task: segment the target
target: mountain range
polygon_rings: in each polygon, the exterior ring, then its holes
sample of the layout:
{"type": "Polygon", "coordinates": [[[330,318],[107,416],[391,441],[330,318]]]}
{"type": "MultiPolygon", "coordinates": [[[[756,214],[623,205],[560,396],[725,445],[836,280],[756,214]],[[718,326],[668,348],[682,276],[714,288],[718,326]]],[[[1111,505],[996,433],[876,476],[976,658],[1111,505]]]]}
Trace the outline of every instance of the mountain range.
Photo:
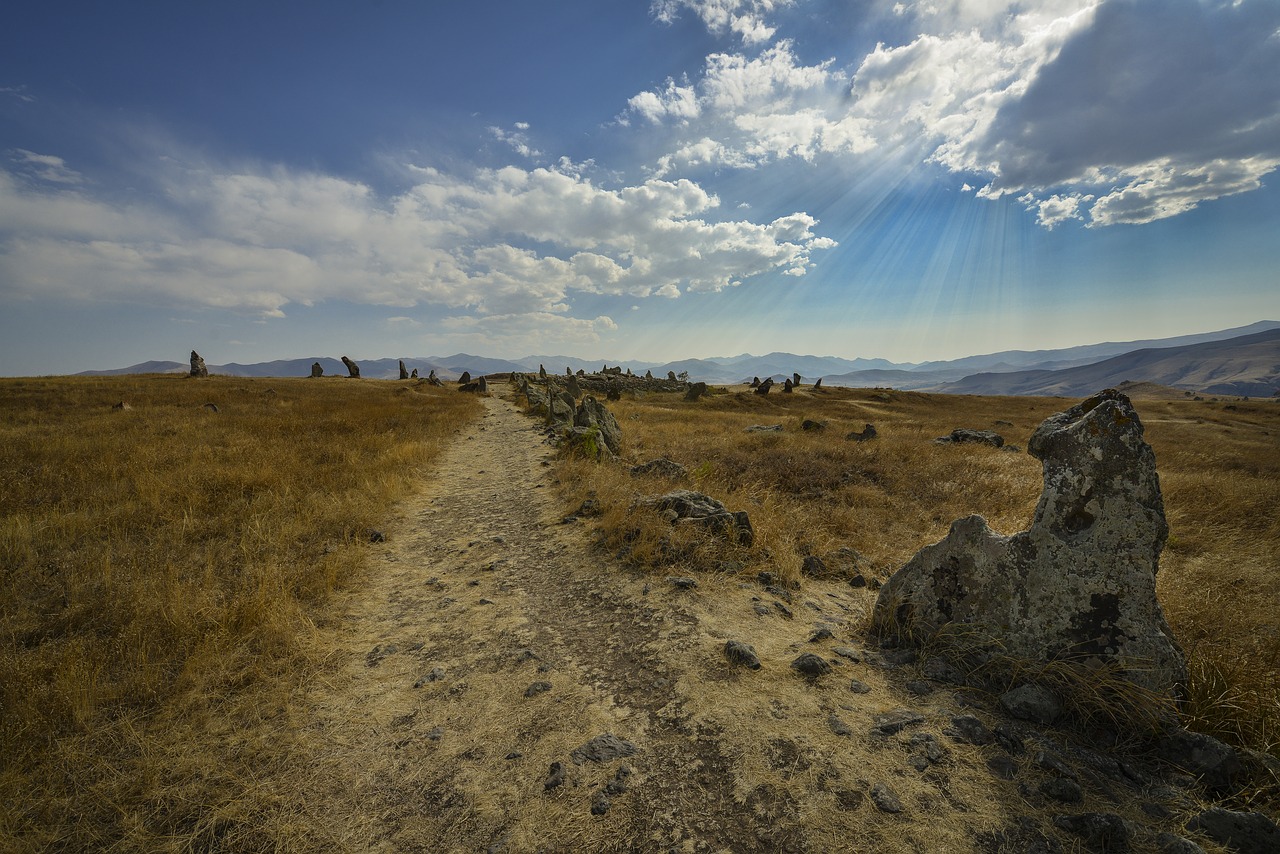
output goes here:
{"type": "MultiPolygon", "coordinates": [[[[821,378],[826,386],[882,387],[943,393],[1009,395],[1081,395],[1124,382],[1149,382],[1207,394],[1269,396],[1280,392],[1280,321],[1261,321],[1247,326],[1192,335],[1125,342],[1108,342],[1051,350],[1028,351],[1014,350],[924,363],[896,363],[883,359],[854,359],[775,352],[666,362],[626,362],[621,365],[640,375],[649,370],[659,377],[671,372],[713,384],[741,384],[755,378],[773,377],[779,382],[797,372],[808,382],[821,378]]],[[[423,377],[433,370],[443,379],[457,379],[465,370],[474,375],[545,370],[558,374],[566,369],[591,371],[621,363],[556,355],[530,355],[514,361],[457,352],[450,356],[360,360],[361,376],[376,379],[397,379],[400,361],[423,377]]],[[[327,374],[347,375],[344,364],[335,357],[311,357],[250,364],[208,365],[211,374],[254,377],[309,376],[312,364],[318,362],[327,374]]],[[[188,371],[189,363],[173,361],[149,361],[125,368],[82,372],[81,376],[188,371]]]]}

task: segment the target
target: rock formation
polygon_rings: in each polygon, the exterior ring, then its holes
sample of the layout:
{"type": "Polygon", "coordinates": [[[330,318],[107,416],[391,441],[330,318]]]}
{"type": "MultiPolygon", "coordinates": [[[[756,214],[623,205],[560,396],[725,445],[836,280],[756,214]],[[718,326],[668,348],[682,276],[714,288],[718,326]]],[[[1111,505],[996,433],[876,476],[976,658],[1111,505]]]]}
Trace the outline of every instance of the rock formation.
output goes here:
{"type": "Polygon", "coordinates": [[[755,394],[767,395],[773,384],[772,378],[767,378],[759,384],[755,389],[755,394]]]}
{"type": "Polygon", "coordinates": [[[822,381],[821,377],[815,381],[813,388],[815,391],[821,389],[822,381]]]}
{"type": "Polygon", "coordinates": [[[566,391],[575,399],[582,397],[582,391],[575,376],[569,375],[566,379],[566,391]]]}
{"type": "Polygon", "coordinates": [[[344,355],[341,360],[348,370],[350,378],[360,378],[360,370],[357,364],[346,356],[344,355]]]}
{"type": "Polygon", "coordinates": [[[402,359],[399,362],[399,379],[404,380],[409,379],[410,376],[402,359]]]}
{"type": "Polygon", "coordinates": [[[861,432],[851,432],[846,435],[846,439],[852,441],[861,442],[873,439],[878,435],[875,427],[871,424],[867,423],[861,432]]]}
{"type": "Polygon", "coordinates": [[[469,384],[472,380],[471,376],[469,371],[464,371],[457,382],[461,385],[469,384]]]}
{"type": "Polygon", "coordinates": [[[208,376],[208,371],[204,361],[196,351],[192,350],[190,357],[190,376],[203,378],[208,376]]]}
{"type": "Polygon", "coordinates": [[[605,406],[591,396],[587,396],[578,405],[573,417],[573,434],[581,436],[593,431],[599,442],[614,456],[619,455],[621,432],[615,419],[605,406]]]}
{"type": "Polygon", "coordinates": [[[324,371],[322,365],[317,360],[311,367],[310,378],[319,378],[324,376],[324,371]]]}
{"type": "Polygon", "coordinates": [[[488,387],[486,378],[482,376],[477,380],[477,391],[481,394],[488,394],[488,387]]]}
{"type": "Polygon", "coordinates": [[[961,444],[968,443],[985,444],[998,448],[1004,445],[1004,438],[994,431],[977,430],[962,428],[955,428],[949,436],[936,438],[934,443],[941,444],[961,444]]]}
{"type": "Polygon", "coordinates": [[[793,387],[798,387],[801,383],[802,378],[800,374],[793,372],[792,381],[793,387]]]}
{"type": "Polygon", "coordinates": [[[689,401],[695,401],[708,394],[708,385],[704,382],[698,382],[690,385],[685,395],[684,400],[689,401]]]}
{"type": "Polygon", "coordinates": [[[882,587],[874,610],[877,628],[925,638],[948,624],[966,625],[990,634],[1014,657],[1037,662],[1068,660],[1090,667],[1109,664],[1118,667],[1122,679],[1161,695],[1177,697],[1188,676],[1183,653],[1172,637],[1155,594],[1155,575],[1168,531],[1153,452],[1144,439],[1141,423],[1127,396],[1110,389],[1044,421],[1030,439],[1029,452],[1043,462],[1044,487],[1030,529],[1007,537],[995,533],[976,515],[954,521],[947,538],[920,551],[882,587]]]}
{"type": "Polygon", "coordinates": [[[410,377],[412,379],[419,379],[418,369],[414,368],[411,372],[410,377]]]}
{"type": "Polygon", "coordinates": [[[429,374],[427,381],[430,384],[434,386],[443,386],[443,382],[438,377],[434,369],[432,369],[429,374]]]}
{"type": "Polygon", "coordinates": [[[754,532],[747,513],[743,511],[731,512],[719,501],[704,494],[688,490],[677,490],[664,495],[640,499],[638,505],[652,507],[674,524],[696,524],[706,527],[724,535],[741,545],[750,546],[754,538],[754,532]]]}
{"type": "Polygon", "coordinates": [[[794,385],[791,379],[785,379],[784,383],[783,392],[788,394],[793,393],[794,385]]]}
{"type": "Polygon", "coordinates": [[[674,371],[668,371],[667,377],[669,381],[677,381],[677,377],[674,371]]]}

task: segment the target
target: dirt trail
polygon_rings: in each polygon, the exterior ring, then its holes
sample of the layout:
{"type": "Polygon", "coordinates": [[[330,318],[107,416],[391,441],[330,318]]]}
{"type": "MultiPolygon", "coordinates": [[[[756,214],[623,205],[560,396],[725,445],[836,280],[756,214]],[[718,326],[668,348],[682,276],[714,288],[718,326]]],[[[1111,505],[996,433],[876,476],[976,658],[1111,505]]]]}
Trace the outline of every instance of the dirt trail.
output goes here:
{"type": "Polygon", "coordinates": [[[551,449],[537,423],[500,398],[488,397],[484,416],[445,451],[422,493],[387,527],[365,588],[351,594],[340,627],[340,649],[307,696],[294,803],[280,805],[291,838],[310,851],[968,851],[982,835],[1010,826],[1027,805],[1014,782],[993,778],[984,761],[993,750],[948,740],[942,732],[969,700],[940,684],[908,693],[890,661],[863,646],[860,626],[872,593],[810,580],[793,597],[737,577],[701,574],[693,591],[621,567],[593,550],[582,522],[565,522],[550,473],[551,449]],[[576,761],[573,752],[605,733],[634,745],[634,755],[576,761]],[[752,643],[765,665],[759,672],[729,666],[722,655],[726,638],[752,643]],[[832,675],[805,681],[787,665],[805,651],[817,652],[834,665],[832,675]],[[906,707],[920,719],[888,733],[878,731],[878,715],[906,707]],[[896,811],[879,805],[886,790],[899,802],[896,811]]]}

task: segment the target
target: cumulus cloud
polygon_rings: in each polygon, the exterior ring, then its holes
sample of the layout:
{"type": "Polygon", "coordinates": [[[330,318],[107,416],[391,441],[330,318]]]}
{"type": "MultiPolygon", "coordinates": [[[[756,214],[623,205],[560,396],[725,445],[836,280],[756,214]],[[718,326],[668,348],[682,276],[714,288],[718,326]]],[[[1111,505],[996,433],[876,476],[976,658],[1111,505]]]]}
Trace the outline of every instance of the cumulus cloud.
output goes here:
{"type": "Polygon", "coordinates": [[[530,159],[541,157],[543,153],[531,146],[528,132],[530,125],[526,122],[515,122],[513,131],[508,131],[496,126],[489,126],[488,131],[494,138],[509,145],[514,151],[523,157],[530,159]]]}
{"type": "MultiPolygon", "coordinates": [[[[500,168],[456,176],[427,167],[413,168],[414,184],[385,195],[356,180],[280,168],[256,171],[199,167],[160,169],[153,191],[128,197],[155,199],[150,203],[117,201],[104,191],[66,183],[33,183],[0,169],[0,281],[7,293],[63,299],[143,299],[155,303],[212,306],[279,317],[291,305],[337,300],[397,307],[433,305],[483,318],[534,317],[567,335],[609,329],[609,318],[572,318],[574,294],[672,298],[686,291],[715,291],[769,271],[794,275],[809,268],[811,253],[835,244],[814,234],[816,220],[801,212],[766,223],[714,218],[720,201],[694,182],[657,180],[613,188],[595,185],[580,168],[500,168]]],[[[406,324],[403,313],[388,322],[406,324]]]]}
{"type": "Polygon", "coordinates": [[[791,0],[654,0],[651,5],[651,12],[658,21],[670,24],[677,18],[682,10],[688,10],[694,13],[712,33],[719,35],[730,33],[740,38],[744,45],[765,43],[774,37],[776,30],[766,22],[766,17],[776,9],[791,5],[791,0]]]}
{"type": "MultiPolygon", "coordinates": [[[[971,181],[985,200],[1011,195],[1023,200],[1047,229],[1072,219],[1091,226],[1142,223],[1183,213],[1206,201],[1254,189],[1280,165],[1280,6],[1269,0],[1043,0],[1032,5],[1015,0],[924,0],[883,10],[915,36],[876,46],[853,62],[847,76],[831,61],[806,65],[797,60],[793,44],[784,39],[755,55],[719,53],[708,56],[701,77],[683,88],[696,98],[697,116],[658,160],[656,174],[664,176],[700,166],[754,168],[772,159],[895,153],[907,160],[938,165],[971,181]]],[[[726,27],[726,8],[706,3],[707,19],[726,27]]],[[[651,121],[669,119],[664,112],[650,111],[651,121]]]]}

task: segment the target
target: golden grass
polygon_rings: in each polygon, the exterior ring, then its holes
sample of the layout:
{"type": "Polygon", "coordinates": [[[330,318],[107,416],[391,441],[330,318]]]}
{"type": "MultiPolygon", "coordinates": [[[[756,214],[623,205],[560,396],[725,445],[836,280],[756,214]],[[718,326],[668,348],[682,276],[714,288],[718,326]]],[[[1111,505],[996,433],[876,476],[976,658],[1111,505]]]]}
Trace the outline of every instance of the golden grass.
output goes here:
{"type": "MultiPolygon", "coordinates": [[[[290,699],[319,653],[310,640],[331,592],[359,577],[369,533],[394,501],[406,494],[449,437],[479,410],[474,399],[449,390],[369,381],[150,376],[0,380],[0,747],[0,850],[74,849],[180,850],[215,847],[242,810],[259,808],[271,798],[255,790],[264,770],[285,754],[294,712],[290,699]]],[[[266,839],[237,839],[236,848],[270,847],[266,839]]]]}
{"type": "MultiPolygon", "coordinates": [[[[732,569],[774,571],[786,582],[798,580],[803,557],[851,546],[863,557],[856,569],[883,580],[926,545],[940,540],[955,518],[979,512],[995,530],[1008,534],[1027,527],[1042,487],[1040,463],[1029,455],[976,446],[937,446],[931,440],[958,427],[995,430],[1022,449],[1040,421],[1077,401],[1059,398],[945,396],[893,391],[833,389],[761,396],[734,389],[691,404],[673,395],[651,395],[610,405],[623,429],[625,466],[599,466],[573,459],[561,461],[559,474],[568,503],[575,505],[593,492],[604,510],[599,523],[603,543],[635,564],[665,571],[732,569]],[[677,534],[656,515],[628,511],[634,499],[680,486],[708,493],[734,510],[748,510],[756,531],[756,547],[744,550],[696,530],[677,534]],[[681,483],[629,476],[627,466],[664,456],[686,467],[690,475],[681,483]],[[880,437],[860,444],[843,437],[874,423],[880,437]],[[747,426],[781,423],[784,433],[745,433],[747,426]],[[824,432],[805,432],[799,427],[805,418],[828,422],[824,432]]],[[[1157,584],[1170,625],[1187,652],[1193,681],[1181,712],[1188,725],[1238,744],[1280,755],[1280,535],[1280,403],[1208,401],[1143,399],[1136,403],[1157,458],[1171,532],[1157,584]]],[[[1045,677],[1079,686],[1089,681],[1061,668],[1045,677]]],[[[1105,683],[1092,699],[1109,697],[1105,683]]],[[[1079,695],[1085,711],[1091,698],[1079,695]]]]}

